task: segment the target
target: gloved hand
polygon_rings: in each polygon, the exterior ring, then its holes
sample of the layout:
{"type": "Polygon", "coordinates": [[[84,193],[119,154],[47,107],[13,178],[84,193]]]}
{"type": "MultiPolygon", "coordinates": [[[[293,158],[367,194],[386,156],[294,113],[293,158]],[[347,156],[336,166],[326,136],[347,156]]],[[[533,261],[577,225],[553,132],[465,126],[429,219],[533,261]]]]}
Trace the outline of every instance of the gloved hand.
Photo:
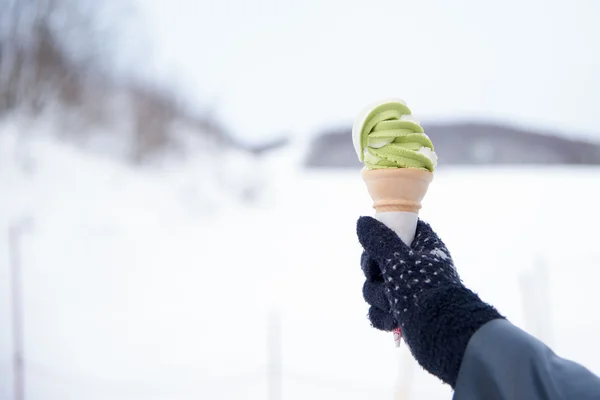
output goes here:
{"type": "Polygon", "coordinates": [[[454,387],[464,352],[471,336],[484,324],[494,319],[503,318],[493,307],[485,303],[474,293],[464,286],[454,266],[450,253],[442,241],[427,223],[419,220],[414,241],[410,247],[403,243],[393,231],[372,217],[360,217],[357,224],[357,234],[364,251],[360,263],[367,279],[362,290],[365,300],[370,304],[369,319],[374,327],[381,330],[390,331],[399,326],[402,330],[404,339],[415,358],[424,369],[454,387]]]}

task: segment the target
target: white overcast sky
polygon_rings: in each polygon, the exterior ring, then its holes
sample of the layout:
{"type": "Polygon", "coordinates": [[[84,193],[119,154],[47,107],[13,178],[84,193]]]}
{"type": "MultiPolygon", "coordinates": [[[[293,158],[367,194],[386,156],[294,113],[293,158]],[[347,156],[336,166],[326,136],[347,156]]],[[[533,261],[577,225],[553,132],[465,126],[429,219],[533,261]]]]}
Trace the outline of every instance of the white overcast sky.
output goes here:
{"type": "Polygon", "coordinates": [[[341,0],[138,0],[143,20],[150,35],[157,61],[152,67],[176,81],[201,105],[212,105],[234,134],[250,141],[266,140],[282,133],[309,134],[322,127],[349,124],[364,105],[380,98],[403,97],[421,120],[488,118],[529,126],[559,130],[567,134],[600,139],[600,0],[513,0],[493,1],[471,0],[390,0],[373,1],[341,0]]]}

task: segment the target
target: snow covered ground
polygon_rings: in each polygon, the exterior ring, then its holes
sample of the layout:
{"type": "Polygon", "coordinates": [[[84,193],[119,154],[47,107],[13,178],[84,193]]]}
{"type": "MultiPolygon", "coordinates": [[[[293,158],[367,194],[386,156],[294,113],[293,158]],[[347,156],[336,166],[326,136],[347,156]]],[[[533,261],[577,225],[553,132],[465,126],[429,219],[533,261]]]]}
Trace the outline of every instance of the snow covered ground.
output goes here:
{"type": "MultiPolygon", "coordinates": [[[[10,327],[8,226],[30,221],[20,240],[23,279],[26,399],[35,400],[267,399],[268,380],[268,321],[271,312],[281,313],[282,399],[391,399],[403,389],[414,399],[449,399],[451,391],[419,369],[406,356],[406,348],[395,350],[390,336],[371,329],[365,316],[368,308],[361,298],[362,275],[358,263],[360,251],[354,232],[356,217],[370,213],[370,201],[358,173],[349,172],[303,172],[280,164],[266,199],[256,206],[244,206],[226,196],[207,202],[206,174],[193,164],[157,171],[134,169],[46,138],[32,139],[26,148],[30,161],[24,164],[17,155],[15,135],[0,133],[0,326],[10,327]]],[[[600,168],[440,168],[424,204],[423,218],[431,222],[445,240],[466,283],[516,323],[548,341],[560,355],[573,358],[600,374],[600,314],[594,309],[599,302],[600,252],[597,241],[600,168]],[[535,277],[524,282],[530,290],[524,294],[522,276],[530,276],[536,271],[535,277]],[[524,295],[541,292],[523,307],[524,295]]],[[[12,382],[10,329],[0,329],[0,399],[10,399],[12,382]]]]}

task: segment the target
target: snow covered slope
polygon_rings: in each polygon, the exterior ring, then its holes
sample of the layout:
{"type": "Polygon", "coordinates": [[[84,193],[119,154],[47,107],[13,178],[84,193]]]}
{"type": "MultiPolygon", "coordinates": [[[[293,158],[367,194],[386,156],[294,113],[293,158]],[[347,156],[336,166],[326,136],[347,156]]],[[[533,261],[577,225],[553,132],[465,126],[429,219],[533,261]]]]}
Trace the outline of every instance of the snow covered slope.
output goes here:
{"type": "MultiPolygon", "coordinates": [[[[110,399],[267,399],[267,324],[270,311],[281,312],[283,399],[391,399],[400,383],[414,373],[409,398],[449,399],[449,390],[422,371],[407,368],[406,349],[395,350],[390,336],[371,329],[366,318],[367,307],[361,297],[362,275],[358,264],[360,250],[353,231],[357,216],[371,213],[370,202],[358,172],[309,173],[278,168],[275,188],[262,205],[251,208],[201,186],[212,176],[193,164],[157,171],[133,169],[48,139],[32,139],[24,148],[30,161],[23,163],[14,136],[5,132],[0,137],[0,326],[10,326],[9,274],[7,228],[28,219],[28,226],[21,237],[27,398],[31,400],[110,399]]],[[[439,169],[424,205],[423,217],[431,222],[447,243],[466,282],[516,323],[549,340],[559,354],[574,358],[600,374],[600,354],[595,340],[600,334],[600,316],[593,308],[600,300],[596,285],[599,277],[596,227],[600,224],[599,197],[600,169],[439,169]],[[529,287],[549,290],[548,302],[540,302],[536,321],[524,317],[520,276],[536,267],[547,277],[527,280],[529,287]]],[[[10,398],[12,381],[10,329],[0,329],[0,398],[10,398]]]]}

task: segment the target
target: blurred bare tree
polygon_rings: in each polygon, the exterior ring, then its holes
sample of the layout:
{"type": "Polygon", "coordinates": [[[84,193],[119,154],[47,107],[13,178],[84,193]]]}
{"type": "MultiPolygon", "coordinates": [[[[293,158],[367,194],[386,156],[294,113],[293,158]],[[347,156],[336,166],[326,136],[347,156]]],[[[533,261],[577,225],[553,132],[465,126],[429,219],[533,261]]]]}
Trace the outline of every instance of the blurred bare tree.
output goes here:
{"type": "Polygon", "coordinates": [[[116,28],[109,23],[119,14],[123,18],[124,2],[98,2],[91,0],[1,0],[0,9],[0,119],[10,113],[20,113],[26,120],[37,118],[51,107],[52,114],[59,114],[57,134],[79,142],[88,140],[93,128],[104,128],[104,135],[121,135],[117,140],[128,141],[126,156],[131,160],[139,163],[164,150],[178,148],[171,126],[175,120],[181,120],[192,131],[208,138],[210,143],[238,147],[225,131],[212,121],[192,116],[169,90],[147,82],[129,80],[116,77],[111,62],[116,56],[116,28]],[[112,11],[107,4],[116,4],[120,9],[112,11]]]}
{"type": "MultiPolygon", "coordinates": [[[[34,135],[49,134],[70,142],[138,165],[173,158],[193,157],[199,169],[211,172],[216,185],[228,191],[238,191],[243,198],[257,197],[249,194],[259,191],[254,166],[265,153],[280,147],[282,143],[269,144],[258,148],[250,148],[234,138],[210,114],[194,111],[194,107],[182,101],[168,84],[159,85],[156,79],[140,74],[124,74],[118,71],[116,59],[133,51],[122,51],[123,42],[139,44],[144,42],[144,32],[137,32],[129,2],[116,0],[103,2],[91,0],[0,0],[0,122],[6,118],[16,118],[21,142],[34,135]],[[123,25],[133,32],[134,38],[122,34],[123,25]]],[[[151,55],[139,54],[127,58],[133,68],[140,67],[140,58],[147,63],[151,55]]]]}
{"type": "Polygon", "coordinates": [[[74,106],[81,103],[86,80],[97,74],[103,63],[99,62],[108,52],[110,36],[99,34],[97,21],[93,16],[97,15],[98,2],[82,0],[3,0],[0,5],[0,116],[16,109],[31,115],[37,115],[53,101],[58,101],[66,106],[74,106]]]}

